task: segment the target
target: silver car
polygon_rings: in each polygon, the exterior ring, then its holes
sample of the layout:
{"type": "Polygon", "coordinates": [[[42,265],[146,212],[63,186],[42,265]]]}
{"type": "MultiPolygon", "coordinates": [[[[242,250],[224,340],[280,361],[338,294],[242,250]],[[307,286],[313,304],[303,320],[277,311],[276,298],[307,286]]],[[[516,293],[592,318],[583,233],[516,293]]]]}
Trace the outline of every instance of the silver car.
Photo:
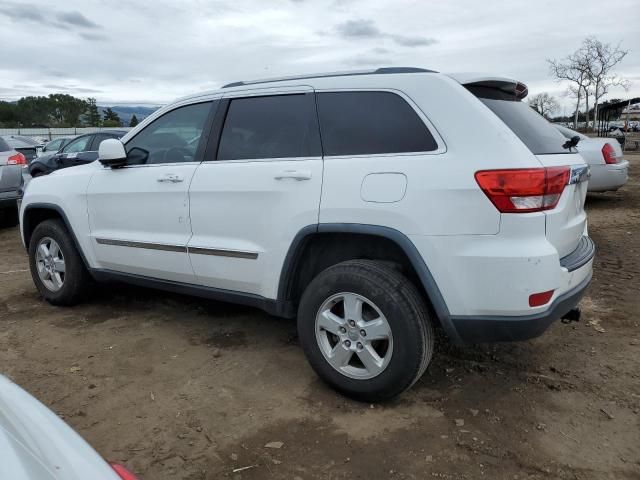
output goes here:
{"type": "Polygon", "coordinates": [[[121,465],[108,463],[87,443],[74,431],[56,415],[41,403],[4,376],[0,375],[0,479],[23,480],[136,480],[135,476],[121,465]]]}
{"type": "Polygon", "coordinates": [[[627,182],[628,178],[628,161],[623,159],[623,152],[619,142],[613,138],[593,138],[557,124],[555,126],[568,140],[576,136],[580,138],[576,148],[581,155],[590,166],[591,174],[588,184],[588,192],[598,192],[613,191],[617,190],[627,182]]]}
{"type": "Polygon", "coordinates": [[[26,156],[10,147],[7,142],[0,138],[0,225],[11,226],[17,224],[17,201],[21,195],[22,188],[24,183],[23,175],[26,171],[25,167],[27,163],[26,156]]]}

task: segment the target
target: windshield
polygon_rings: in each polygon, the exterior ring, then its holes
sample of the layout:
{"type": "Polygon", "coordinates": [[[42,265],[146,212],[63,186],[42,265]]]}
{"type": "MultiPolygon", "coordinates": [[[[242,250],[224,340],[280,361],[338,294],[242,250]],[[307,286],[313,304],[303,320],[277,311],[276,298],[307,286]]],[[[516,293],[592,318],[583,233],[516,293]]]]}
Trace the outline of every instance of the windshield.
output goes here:
{"type": "Polygon", "coordinates": [[[563,148],[566,139],[553,125],[531,108],[528,104],[518,100],[512,95],[494,88],[470,86],[466,87],[498,116],[520,139],[532,152],[537,155],[571,153],[568,149],[563,148]]]}

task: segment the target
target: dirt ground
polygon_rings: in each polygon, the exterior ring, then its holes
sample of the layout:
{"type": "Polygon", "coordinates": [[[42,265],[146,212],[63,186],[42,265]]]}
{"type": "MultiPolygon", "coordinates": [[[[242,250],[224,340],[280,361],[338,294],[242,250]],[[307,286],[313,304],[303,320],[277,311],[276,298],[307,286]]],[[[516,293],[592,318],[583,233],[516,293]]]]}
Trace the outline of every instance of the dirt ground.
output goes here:
{"type": "Polygon", "coordinates": [[[252,309],[126,286],[101,286],[91,301],[74,308],[56,308],[41,301],[26,270],[27,260],[16,228],[0,231],[0,372],[12,378],[62,416],[107,459],[122,462],[146,480],[181,479],[425,479],[640,479],[640,155],[627,155],[632,165],[630,183],[618,192],[588,196],[590,232],[598,246],[593,283],[582,304],[584,320],[574,325],[555,324],[543,337],[530,342],[455,348],[443,342],[426,374],[416,386],[396,401],[376,406],[349,401],[325,387],[313,374],[297,344],[295,324],[252,309]]]}

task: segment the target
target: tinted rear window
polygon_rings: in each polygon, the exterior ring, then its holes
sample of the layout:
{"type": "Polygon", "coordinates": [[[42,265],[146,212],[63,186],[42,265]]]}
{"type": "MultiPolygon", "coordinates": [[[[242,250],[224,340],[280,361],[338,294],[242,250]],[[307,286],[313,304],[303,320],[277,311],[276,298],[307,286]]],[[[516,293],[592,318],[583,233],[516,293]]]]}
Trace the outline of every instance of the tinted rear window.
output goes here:
{"type": "Polygon", "coordinates": [[[12,149],[3,138],[0,138],[0,151],[5,152],[3,151],[8,151],[12,150],[12,149]]]}
{"type": "Polygon", "coordinates": [[[418,115],[404,99],[394,93],[361,91],[363,92],[334,92],[318,93],[317,98],[324,154],[328,156],[420,152],[437,150],[437,143],[418,115]]]}
{"type": "Polygon", "coordinates": [[[219,146],[218,159],[223,160],[281,158],[320,156],[319,133],[312,95],[306,94],[292,94],[287,95],[241,98],[231,99],[219,146]]]}
{"type": "Polygon", "coordinates": [[[512,95],[500,91],[496,89],[484,87],[467,87],[473,93],[507,125],[535,155],[571,153],[568,149],[564,149],[562,145],[566,142],[564,136],[549,122],[531,108],[528,104],[518,100],[512,95]]]}

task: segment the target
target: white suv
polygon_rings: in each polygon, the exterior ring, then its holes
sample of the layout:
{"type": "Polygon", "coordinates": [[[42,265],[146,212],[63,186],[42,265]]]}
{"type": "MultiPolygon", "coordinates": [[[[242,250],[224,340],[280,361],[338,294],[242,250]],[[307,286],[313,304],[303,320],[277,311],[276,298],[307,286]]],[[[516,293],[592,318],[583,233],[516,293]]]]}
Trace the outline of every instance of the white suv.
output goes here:
{"type": "Polygon", "coordinates": [[[183,98],[159,110],[120,140],[105,140],[99,147],[99,162],[55,172],[29,183],[21,208],[21,229],[35,285],[46,300],[59,306],[84,300],[91,280],[117,280],[259,307],[276,316],[297,317],[300,342],[313,368],[329,385],[354,398],[371,401],[393,397],[413,385],[428,366],[434,347],[433,327],[439,324],[454,342],[521,340],[539,335],[553,322],[573,310],[591,279],[594,245],[587,235],[584,206],[589,168],[558,131],[522,101],[527,87],[509,78],[444,74],[416,68],[389,68],[379,70],[235,83],[213,92],[183,98]]]}

